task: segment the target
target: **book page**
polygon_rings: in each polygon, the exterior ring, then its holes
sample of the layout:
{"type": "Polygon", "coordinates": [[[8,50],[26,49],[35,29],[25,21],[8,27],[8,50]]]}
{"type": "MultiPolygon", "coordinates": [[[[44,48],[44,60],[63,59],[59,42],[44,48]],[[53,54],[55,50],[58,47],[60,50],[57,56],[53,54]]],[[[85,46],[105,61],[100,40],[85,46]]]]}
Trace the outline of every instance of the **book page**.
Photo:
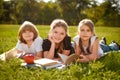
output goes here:
{"type": "Polygon", "coordinates": [[[74,62],[79,61],[80,57],[76,54],[71,54],[66,60],[64,64],[69,64],[74,62]]]}
{"type": "Polygon", "coordinates": [[[80,58],[77,54],[72,54],[68,56],[67,56],[63,54],[58,53],[58,54],[64,63],[65,64],[69,64],[76,61],[76,60],[80,58]]]}
{"type": "Polygon", "coordinates": [[[39,64],[43,66],[48,66],[58,64],[59,62],[51,59],[43,58],[42,59],[34,60],[34,63],[39,64]]]}
{"type": "Polygon", "coordinates": [[[65,54],[58,53],[58,54],[63,62],[65,63],[68,57],[69,56],[63,55],[65,54]]]}

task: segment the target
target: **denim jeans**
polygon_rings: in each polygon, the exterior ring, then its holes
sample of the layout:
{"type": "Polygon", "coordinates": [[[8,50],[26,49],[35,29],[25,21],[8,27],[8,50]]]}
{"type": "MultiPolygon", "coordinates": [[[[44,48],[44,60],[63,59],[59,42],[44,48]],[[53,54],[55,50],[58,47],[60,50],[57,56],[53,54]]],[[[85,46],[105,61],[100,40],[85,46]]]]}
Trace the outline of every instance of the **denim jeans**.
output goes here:
{"type": "Polygon", "coordinates": [[[109,47],[113,50],[118,51],[119,49],[118,45],[116,43],[113,43],[109,44],[109,47]]]}
{"type": "Polygon", "coordinates": [[[120,50],[119,49],[119,47],[114,43],[110,43],[112,44],[107,45],[103,43],[100,43],[101,49],[102,47],[103,52],[116,51],[120,50]]]}

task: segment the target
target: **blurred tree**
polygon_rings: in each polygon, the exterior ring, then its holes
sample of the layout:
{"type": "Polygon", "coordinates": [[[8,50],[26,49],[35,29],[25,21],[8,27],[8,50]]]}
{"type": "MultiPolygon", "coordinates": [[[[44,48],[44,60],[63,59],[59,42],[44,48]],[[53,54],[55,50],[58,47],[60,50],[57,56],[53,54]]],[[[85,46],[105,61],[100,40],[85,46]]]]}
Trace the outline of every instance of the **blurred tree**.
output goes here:
{"type": "Polygon", "coordinates": [[[116,26],[120,26],[120,6],[120,0],[104,0],[104,2],[100,4],[97,0],[57,0],[54,2],[51,1],[47,2],[47,3],[42,0],[12,0],[8,1],[0,0],[0,23],[20,23],[20,25],[23,21],[28,20],[36,24],[49,24],[51,23],[53,19],[57,18],[61,18],[65,20],[69,25],[77,25],[81,19],[88,18],[92,20],[98,25],[116,26]]]}
{"type": "Polygon", "coordinates": [[[62,16],[68,23],[69,24],[75,25],[79,23],[78,22],[82,19],[87,17],[86,16],[84,13],[86,13],[84,11],[87,7],[88,9],[89,1],[90,0],[57,0],[57,1],[62,9],[62,15],[64,16],[62,16]]]}
{"type": "Polygon", "coordinates": [[[103,14],[101,19],[99,19],[99,22],[98,20],[97,25],[101,25],[114,26],[120,26],[119,22],[120,24],[120,22],[119,18],[120,19],[119,9],[118,11],[118,9],[120,6],[120,5],[119,6],[114,6],[117,5],[118,5],[118,1],[119,3],[120,4],[120,2],[117,0],[105,0],[107,1],[100,5],[100,6],[104,8],[104,14],[103,14]],[[117,1],[117,2],[116,3],[116,1],[117,1]]]}
{"type": "Polygon", "coordinates": [[[105,9],[107,9],[102,6],[97,5],[100,3],[96,2],[98,1],[92,0],[90,1],[91,5],[89,5],[89,8],[84,11],[87,13],[85,13],[87,16],[87,18],[92,19],[94,22],[95,23],[102,17],[105,12],[105,9]]]}
{"type": "Polygon", "coordinates": [[[3,0],[0,0],[0,24],[2,22],[3,10],[3,0]]]}
{"type": "Polygon", "coordinates": [[[119,21],[120,17],[119,10],[118,9],[120,6],[120,5],[117,4],[120,4],[120,1],[118,0],[106,0],[105,2],[101,3],[101,4],[96,6],[97,2],[94,2],[95,5],[92,6],[86,10],[86,14],[88,18],[92,19],[96,24],[97,25],[112,26],[120,26],[119,22],[120,24],[120,19],[119,21]]]}
{"type": "Polygon", "coordinates": [[[1,5],[2,3],[1,7],[0,16],[0,23],[10,23],[11,19],[10,15],[12,10],[11,2],[10,1],[6,2],[2,2],[4,1],[2,0],[0,2],[1,5]]]}
{"type": "Polygon", "coordinates": [[[16,2],[16,15],[18,19],[19,23],[20,23],[27,20],[33,22],[34,23],[38,23],[38,13],[40,8],[39,7],[39,3],[34,0],[16,0],[15,4],[16,2]]]}
{"type": "Polygon", "coordinates": [[[106,0],[106,2],[107,2],[111,5],[112,9],[113,7],[115,11],[120,14],[120,0],[106,0]]]}
{"type": "Polygon", "coordinates": [[[61,13],[62,15],[61,10],[57,3],[47,2],[49,3],[41,2],[40,3],[40,9],[39,13],[40,21],[41,24],[50,24],[51,23],[53,19],[60,18],[61,18],[61,14],[60,16],[61,13]]]}
{"type": "Polygon", "coordinates": [[[106,3],[106,10],[104,16],[103,20],[104,18],[104,23],[103,24],[110,26],[120,26],[120,13],[119,15],[120,11],[119,9],[120,7],[120,1],[118,0],[108,0],[104,3],[106,3]],[[119,5],[118,6],[118,4],[119,4],[119,5]]]}

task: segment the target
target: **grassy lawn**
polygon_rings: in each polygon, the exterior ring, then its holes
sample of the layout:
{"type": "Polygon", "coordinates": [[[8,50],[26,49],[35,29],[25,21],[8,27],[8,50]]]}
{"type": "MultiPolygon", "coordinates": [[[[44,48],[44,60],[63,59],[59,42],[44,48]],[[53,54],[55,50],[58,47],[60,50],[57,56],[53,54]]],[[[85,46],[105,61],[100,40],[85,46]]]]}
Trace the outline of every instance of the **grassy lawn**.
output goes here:
{"type": "MultiPolygon", "coordinates": [[[[46,70],[39,68],[31,68],[29,69],[23,68],[19,65],[21,64],[19,60],[17,59],[13,59],[7,62],[0,61],[0,80],[120,80],[120,52],[109,52],[109,54],[100,59],[96,61],[94,61],[88,64],[86,63],[81,63],[71,64],[71,66],[63,70],[52,69],[50,70],[46,70]]],[[[11,48],[15,47],[15,46],[17,42],[17,38],[18,30],[20,25],[0,25],[0,54],[6,51],[11,49],[11,48]]],[[[105,36],[107,38],[107,42],[108,44],[113,40],[114,40],[120,44],[120,27],[96,27],[95,32],[96,30],[96,34],[101,40],[101,37],[105,36]]],[[[39,31],[39,33],[42,38],[46,38],[49,31],[49,26],[41,25],[37,25],[37,27],[39,31]]],[[[77,34],[77,26],[70,26],[69,29],[69,33],[72,38],[77,34]]]]}

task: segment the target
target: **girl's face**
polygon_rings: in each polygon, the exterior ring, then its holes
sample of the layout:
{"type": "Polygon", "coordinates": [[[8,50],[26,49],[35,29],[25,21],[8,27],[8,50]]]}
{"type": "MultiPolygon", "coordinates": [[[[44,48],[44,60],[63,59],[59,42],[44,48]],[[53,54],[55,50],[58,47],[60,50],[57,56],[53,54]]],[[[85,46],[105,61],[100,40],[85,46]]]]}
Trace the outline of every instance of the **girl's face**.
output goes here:
{"type": "Polygon", "coordinates": [[[61,27],[57,27],[53,29],[52,32],[54,39],[55,43],[61,43],[59,42],[63,41],[64,37],[65,39],[66,33],[66,32],[64,28],[61,27]]]}
{"type": "Polygon", "coordinates": [[[34,33],[30,31],[27,31],[26,29],[26,31],[22,33],[22,36],[25,41],[29,41],[33,40],[34,36],[34,33]]]}
{"type": "Polygon", "coordinates": [[[90,39],[93,34],[93,33],[90,28],[86,25],[82,25],[80,28],[79,32],[78,33],[82,41],[83,39],[85,41],[90,39]]]}

